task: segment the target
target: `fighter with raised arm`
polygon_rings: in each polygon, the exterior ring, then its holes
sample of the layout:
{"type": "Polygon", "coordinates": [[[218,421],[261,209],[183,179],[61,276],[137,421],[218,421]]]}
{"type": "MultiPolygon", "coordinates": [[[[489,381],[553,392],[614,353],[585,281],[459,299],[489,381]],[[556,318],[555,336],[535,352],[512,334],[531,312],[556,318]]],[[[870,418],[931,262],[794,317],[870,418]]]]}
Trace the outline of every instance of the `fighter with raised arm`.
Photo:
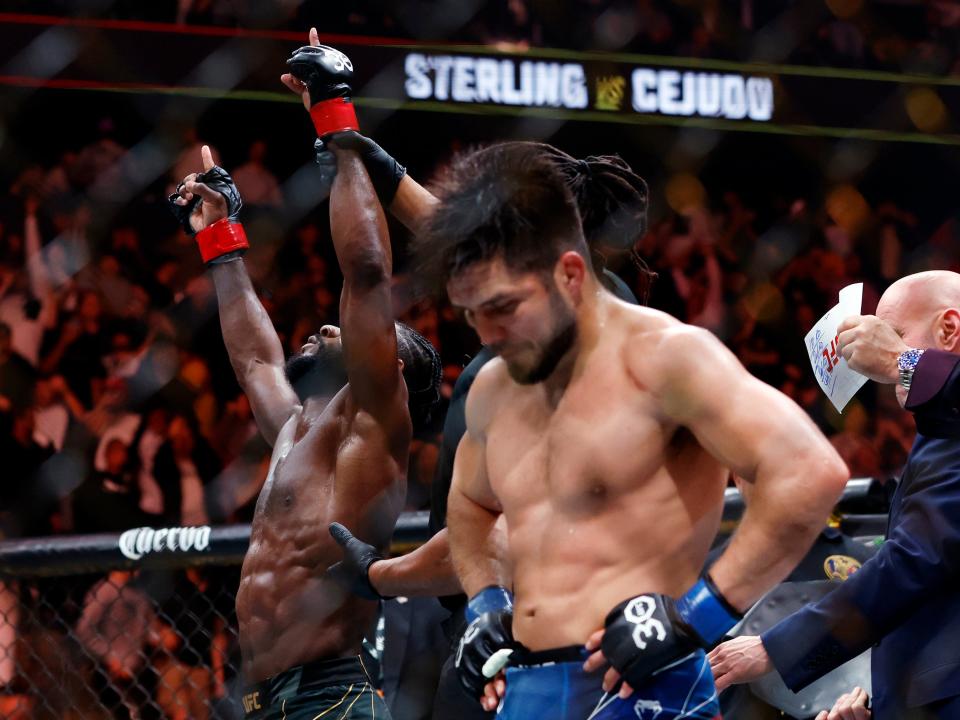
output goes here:
{"type": "MultiPolygon", "coordinates": [[[[347,562],[355,574],[355,588],[369,596],[453,595],[461,590],[450,562],[446,528],[446,505],[455,450],[464,431],[464,405],[469,388],[479,369],[495,355],[486,346],[470,361],[458,379],[447,412],[438,467],[432,488],[430,528],[434,535],[425,545],[406,555],[385,560],[363,543],[354,542],[348,530],[339,528],[336,535],[347,553],[347,562]]],[[[618,298],[636,305],[638,301],[626,282],[605,267],[607,255],[627,253],[647,230],[648,185],[617,155],[592,156],[579,160],[544,142],[510,141],[503,144],[537,149],[546,155],[562,175],[576,199],[585,235],[600,282],[618,298]]],[[[415,235],[424,225],[440,200],[411,177],[400,163],[373,140],[355,131],[339,134],[340,145],[358,151],[382,206],[415,235]]],[[[297,54],[299,59],[281,79],[284,85],[301,97],[312,116],[319,116],[323,101],[314,102],[308,87],[316,76],[315,65],[323,62],[323,54],[303,47],[297,54]]],[[[641,276],[640,290],[643,301],[655,276],[635,254],[641,276]]],[[[321,48],[315,27],[310,29],[308,37],[311,48],[321,48]]]]}
{"type": "Polygon", "coordinates": [[[808,548],[848,477],[847,468],[804,413],[784,396],[750,376],[715,336],[656,311],[623,303],[605,289],[595,276],[576,204],[562,175],[537,146],[506,144],[474,152],[453,163],[417,242],[424,275],[435,278],[497,356],[480,371],[466,403],[466,432],[458,448],[448,509],[450,544],[459,580],[472,597],[456,663],[466,687],[504,718],[712,718],[719,710],[704,650],[736,622],[740,612],[785,575],[808,548]],[[755,484],[755,498],[737,534],[708,577],[698,576],[719,523],[728,469],[755,484]],[[488,681],[509,653],[506,683],[488,681]],[[506,518],[507,542],[496,530],[501,516],[506,518]],[[601,675],[606,660],[614,667],[601,675]]]}
{"type": "MultiPolygon", "coordinates": [[[[432,538],[414,552],[384,560],[380,555],[342,530],[338,534],[357,583],[368,595],[441,595],[441,603],[453,614],[443,627],[453,645],[462,635],[467,598],[463,595],[450,559],[446,513],[456,449],[465,431],[465,405],[470,388],[480,369],[496,355],[493,349],[484,346],[463,370],[453,388],[443,427],[439,459],[431,488],[430,527],[432,538]]],[[[626,283],[605,266],[609,256],[628,253],[645,232],[648,197],[647,183],[618,156],[591,156],[581,161],[546,143],[510,141],[502,145],[537,150],[556,167],[576,200],[586,242],[590,249],[599,282],[619,299],[635,305],[638,301],[626,283]]],[[[363,159],[383,206],[415,233],[424,225],[439,200],[415,182],[393,158],[371,140],[353,132],[350,139],[363,159]]],[[[454,651],[444,663],[433,705],[433,717],[439,720],[455,717],[465,720],[491,717],[464,689],[457,677],[454,651]]],[[[644,301],[654,276],[634,254],[639,273],[638,292],[644,301]]]]}
{"type": "Polygon", "coordinates": [[[336,707],[336,718],[388,718],[388,710],[373,688],[359,655],[361,642],[376,614],[376,603],[352,597],[329,569],[342,555],[327,529],[332,522],[345,522],[375,548],[386,548],[402,505],[412,423],[424,419],[439,396],[440,358],[425,339],[394,320],[390,295],[391,255],[383,214],[357,153],[338,147],[334,136],[323,159],[328,171],[335,164],[330,206],[332,240],[344,278],[340,307],[341,327],[326,325],[286,362],[276,333],[253,288],[241,257],[248,241],[236,219],[241,201],[228,174],[214,165],[208,149],[203,150],[203,174],[187,176],[171,201],[186,230],[195,236],[216,288],[225,343],[240,384],[248,396],[261,433],[274,447],[268,476],[258,501],[237,599],[244,677],[252,686],[243,698],[248,718],[312,718],[336,707]]]}

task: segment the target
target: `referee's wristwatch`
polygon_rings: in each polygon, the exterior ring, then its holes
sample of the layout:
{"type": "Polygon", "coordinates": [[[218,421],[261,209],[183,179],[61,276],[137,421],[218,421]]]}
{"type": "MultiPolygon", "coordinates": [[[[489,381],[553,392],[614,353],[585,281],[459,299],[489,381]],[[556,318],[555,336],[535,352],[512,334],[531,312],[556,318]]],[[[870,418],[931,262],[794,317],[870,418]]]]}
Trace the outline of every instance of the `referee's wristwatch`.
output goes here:
{"type": "Polygon", "coordinates": [[[901,353],[898,358],[899,382],[908,392],[911,386],[915,369],[924,351],[925,350],[912,348],[901,353]]]}

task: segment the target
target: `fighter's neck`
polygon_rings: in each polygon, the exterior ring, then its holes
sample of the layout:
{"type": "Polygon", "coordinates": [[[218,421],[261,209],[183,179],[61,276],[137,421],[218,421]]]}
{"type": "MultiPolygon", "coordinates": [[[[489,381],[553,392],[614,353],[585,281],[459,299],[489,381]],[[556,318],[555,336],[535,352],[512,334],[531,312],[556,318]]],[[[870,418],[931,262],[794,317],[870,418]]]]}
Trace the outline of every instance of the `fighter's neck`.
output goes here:
{"type": "Polygon", "coordinates": [[[604,290],[598,282],[592,282],[584,287],[582,299],[576,310],[577,339],[569,350],[560,361],[554,371],[542,384],[549,401],[557,404],[570,383],[598,343],[606,325],[612,306],[612,295],[604,290]]]}
{"type": "Polygon", "coordinates": [[[334,401],[338,394],[349,387],[349,385],[344,385],[337,389],[332,389],[312,395],[304,400],[300,417],[301,422],[311,424],[321,416],[326,410],[329,405],[334,401]]]}

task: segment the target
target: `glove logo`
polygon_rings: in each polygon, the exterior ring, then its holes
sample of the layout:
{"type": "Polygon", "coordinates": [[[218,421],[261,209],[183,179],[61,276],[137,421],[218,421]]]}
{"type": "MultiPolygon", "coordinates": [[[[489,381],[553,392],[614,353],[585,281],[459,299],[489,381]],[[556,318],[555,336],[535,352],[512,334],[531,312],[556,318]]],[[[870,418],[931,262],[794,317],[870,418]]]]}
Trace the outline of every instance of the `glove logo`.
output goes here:
{"type": "Polygon", "coordinates": [[[461,664],[463,654],[465,645],[470,643],[476,638],[480,631],[480,626],[479,619],[473,622],[467,629],[462,637],[458,647],[455,659],[455,666],[459,668],[461,664]]]}
{"type": "Polygon", "coordinates": [[[353,68],[352,63],[348,57],[340,51],[334,48],[325,47],[324,54],[332,61],[334,68],[337,72],[342,72],[346,68],[352,72],[353,68]]]}
{"type": "Polygon", "coordinates": [[[642,650],[646,649],[647,645],[645,638],[649,639],[655,636],[657,641],[663,641],[666,636],[666,631],[662,622],[652,616],[657,609],[655,601],[652,597],[644,595],[632,599],[624,609],[624,617],[626,621],[636,625],[632,634],[633,639],[637,647],[642,650]]]}

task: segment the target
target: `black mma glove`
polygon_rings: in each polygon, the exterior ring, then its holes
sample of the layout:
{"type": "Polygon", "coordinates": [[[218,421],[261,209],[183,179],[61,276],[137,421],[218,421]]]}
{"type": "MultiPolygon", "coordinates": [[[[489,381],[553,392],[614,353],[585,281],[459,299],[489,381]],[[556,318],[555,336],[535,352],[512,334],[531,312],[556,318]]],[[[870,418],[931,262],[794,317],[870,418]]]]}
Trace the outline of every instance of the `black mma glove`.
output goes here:
{"type": "Polygon", "coordinates": [[[347,587],[353,594],[366,599],[375,600],[383,598],[369,581],[369,568],[374,563],[384,558],[376,548],[356,538],[346,527],[339,523],[332,523],[329,527],[330,534],[343,550],[344,554],[344,559],[328,568],[328,573],[339,582],[347,587]]]}
{"type": "Polygon", "coordinates": [[[472,696],[479,698],[483,695],[485,685],[493,679],[506,663],[506,658],[492,658],[499,650],[513,650],[516,646],[512,633],[513,602],[511,593],[503,587],[491,586],[479,592],[470,599],[466,609],[466,618],[469,623],[456,650],[455,665],[461,683],[472,696]]]}
{"type": "Polygon", "coordinates": [[[198,231],[193,228],[190,222],[191,215],[203,201],[199,194],[194,193],[193,198],[185,205],[179,205],[175,202],[180,196],[184,183],[179,184],[175,193],[171,194],[168,199],[169,207],[188,235],[195,236],[203,260],[207,265],[226,261],[242,255],[249,246],[243,227],[238,221],[238,214],[242,206],[242,201],[238,190],[230,175],[221,167],[215,166],[209,170],[196,176],[195,182],[203,184],[222,195],[226,203],[227,216],[198,231]]]}
{"type": "Polygon", "coordinates": [[[656,593],[637,596],[621,603],[612,609],[605,620],[605,630],[601,644],[603,655],[631,687],[638,687],[658,670],[700,648],[711,648],[732,627],[741,619],[742,615],[723,598],[708,576],[704,576],[678,600],[656,593]]]}
{"type": "Polygon", "coordinates": [[[343,130],[359,128],[351,98],[352,90],[349,84],[353,76],[353,66],[348,57],[330,46],[303,46],[295,51],[287,62],[290,67],[290,73],[307,86],[311,104],[310,113],[319,137],[343,130]]]}
{"type": "MultiPolygon", "coordinates": [[[[340,147],[356,151],[363,162],[374,189],[383,208],[388,208],[395,196],[400,183],[408,171],[373,140],[355,131],[345,131],[334,134],[335,136],[326,138],[327,141],[332,140],[340,147]]],[[[324,141],[318,141],[315,145],[318,164],[320,160],[320,153],[326,150],[324,141]]]]}

